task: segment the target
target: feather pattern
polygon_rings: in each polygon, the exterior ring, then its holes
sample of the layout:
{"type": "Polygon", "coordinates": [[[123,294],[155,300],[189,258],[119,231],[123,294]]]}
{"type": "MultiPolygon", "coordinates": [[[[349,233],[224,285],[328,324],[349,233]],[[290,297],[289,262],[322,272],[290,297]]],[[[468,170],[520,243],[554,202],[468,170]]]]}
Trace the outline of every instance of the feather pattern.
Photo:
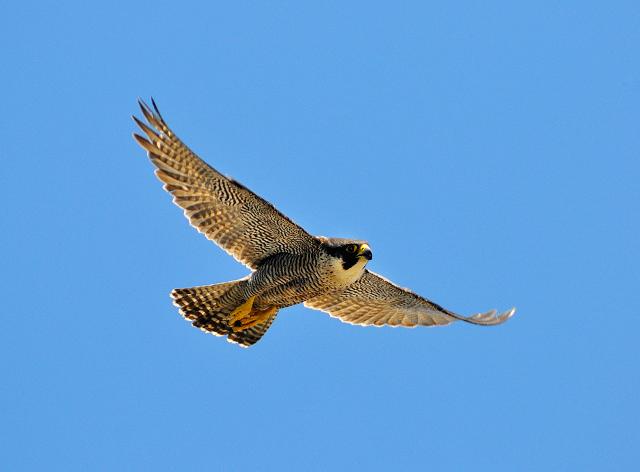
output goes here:
{"type": "Polygon", "coordinates": [[[348,323],[357,325],[394,326],[414,327],[419,326],[447,325],[457,320],[480,325],[495,325],[503,323],[514,314],[515,308],[497,315],[495,310],[466,317],[454,313],[418,295],[407,289],[401,288],[378,274],[366,270],[361,278],[343,290],[311,298],[304,303],[307,307],[323,311],[348,323]]]}
{"type": "Polygon", "coordinates": [[[139,101],[146,123],[133,116],[144,136],[134,134],[134,138],[147,152],[156,169],[155,173],[193,226],[239,261],[251,268],[253,272],[243,279],[219,284],[173,290],[171,295],[181,314],[196,327],[244,346],[249,346],[257,342],[271,326],[279,309],[303,302],[305,306],[323,311],[348,323],[367,326],[403,326],[407,327],[445,325],[457,320],[480,325],[496,325],[504,322],[514,314],[515,308],[497,315],[495,310],[466,317],[454,313],[364,268],[372,256],[367,242],[337,238],[314,237],[281,213],[272,205],[236,181],[221,174],[193,153],[169,128],[152,99],[152,107],[139,101]],[[238,325],[246,305],[250,313],[263,313],[264,317],[238,325]]]}
{"type": "Polygon", "coordinates": [[[147,152],[156,169],[156,175],[165,184],[163,188],[173,195],[173,201],[184,210],[185,215],[193,226],[239,261],[254,270],[262,259],[283,252],[301,255],[317,244],[316,240],[303,229],[281,213],[269,203],[236,181],[224,176],[207,164],[188,148],[173,132],[164,121],[153,101],[153,109],[140,100],[140,108],[150,126],[135,117],[132,117],[147,138],[134,134],[134,138],[147,152]]]}

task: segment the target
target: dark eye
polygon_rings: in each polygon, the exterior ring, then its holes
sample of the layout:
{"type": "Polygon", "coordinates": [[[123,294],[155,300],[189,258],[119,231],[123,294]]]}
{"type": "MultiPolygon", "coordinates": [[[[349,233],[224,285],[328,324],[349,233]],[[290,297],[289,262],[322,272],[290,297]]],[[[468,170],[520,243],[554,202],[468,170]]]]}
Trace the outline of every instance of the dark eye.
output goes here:
{"type": "Polygon", "coordinates": [[[352,254],[357,252],[358,248],[358,246],[354,244],[350,245],[348,245],[346,249],[348,253],[350,253],[352,254]]]}

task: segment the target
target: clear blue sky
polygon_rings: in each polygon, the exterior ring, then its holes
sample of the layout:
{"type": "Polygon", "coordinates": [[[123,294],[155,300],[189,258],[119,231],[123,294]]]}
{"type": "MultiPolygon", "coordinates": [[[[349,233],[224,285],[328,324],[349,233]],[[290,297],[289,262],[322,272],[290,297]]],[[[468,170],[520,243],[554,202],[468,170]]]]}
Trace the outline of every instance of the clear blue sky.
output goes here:
{"type": "Polygon", "coordinates": [[[2,112],[0,118],[3,206],[1,279],[4,296],[0,334],[0,464],[6,470],[629,470],[639,464],[640,198],[640,4],[636,2],[400,2],[153,2],[143,3],[9,2],[0,17],[2,112]],[[177,133],[209,163],[246,184],[314,234],[366,238],[375,252],[371,268],[455,311],[470,314],[480,310],[518,308],[517,316],[501,327],[483,328],[458,323],[447,328],[403,330],[353,327],[299,306],[285,310],[262,342],[247,351],[194,329],[178,316],[167,294],[173,288],[227,281],[243,276],[247,270],[192,229],[152,175],[152,166],[131,138],[136,98],[153,96],[177,133]]]}

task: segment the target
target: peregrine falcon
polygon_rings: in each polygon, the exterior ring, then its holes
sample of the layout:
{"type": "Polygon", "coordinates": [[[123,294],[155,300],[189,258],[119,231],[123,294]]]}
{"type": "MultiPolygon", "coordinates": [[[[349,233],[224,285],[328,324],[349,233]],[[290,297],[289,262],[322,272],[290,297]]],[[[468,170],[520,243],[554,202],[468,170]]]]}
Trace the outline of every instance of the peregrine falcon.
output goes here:
{"type": "Polygon", "coordinates": [[[156,168],[155,173],[194,227],[236,259],[251,269],[251,273],[240,280],[196,287],[173,289],[171,296],[181,315],[198,328],[218,336],[226,336],[228,341],[247,347],[259,341],[271,325],[280,309],[301,303],[310,308],[320,310],[347,323],[359,325],[416,327],[421,326],[446,325],[458,320],[479,325],[495,325],[503,323],[514,314],[515,308],[499,314],[495,310],[466,317],[454,313],[366,269],[366,265],[372,258],[372,250],[366,241],[312,236],[266,201],[236,181],[219,173],[196,155],[169,129],[152,98],[152,107],[139,100],[139,105],[148,125],[134,116],[135,121],[147,138],[134,133],[134,138],[146,152],[156,168]]]}

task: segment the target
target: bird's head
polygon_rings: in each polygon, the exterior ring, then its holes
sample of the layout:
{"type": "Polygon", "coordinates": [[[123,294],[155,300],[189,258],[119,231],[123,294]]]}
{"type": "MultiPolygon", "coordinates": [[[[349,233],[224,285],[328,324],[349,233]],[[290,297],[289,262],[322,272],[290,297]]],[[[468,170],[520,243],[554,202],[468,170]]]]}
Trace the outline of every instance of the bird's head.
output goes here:
{"type": "Polygon", "coordinates": [[[372,252],[369,245],[366,241],[337,238],[320,238],[323,249],[331,256],[341,259],[344,270],[348,270],[359,262],[364,266],[368,261],[372,259],[372,252]]]}

